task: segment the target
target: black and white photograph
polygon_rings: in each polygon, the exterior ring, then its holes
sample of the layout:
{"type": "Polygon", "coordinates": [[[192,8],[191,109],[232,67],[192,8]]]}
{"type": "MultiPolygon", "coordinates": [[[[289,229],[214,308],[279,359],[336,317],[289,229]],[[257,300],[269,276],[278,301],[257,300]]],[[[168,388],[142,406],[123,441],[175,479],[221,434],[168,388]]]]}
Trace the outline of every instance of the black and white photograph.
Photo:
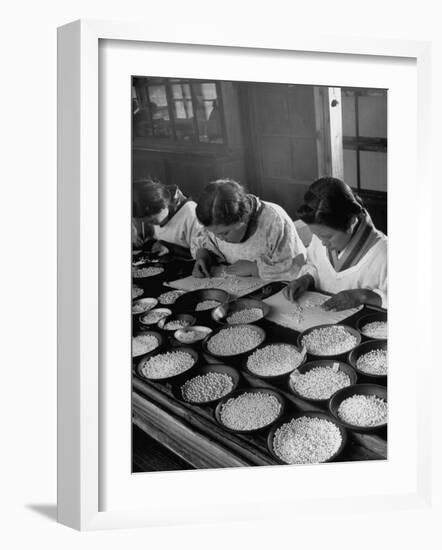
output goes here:
{"type": "Polygon", "coordinates": [[[136,472],[380,460],[387,460],[387,89],[205,80],[133,75],[131,90],[132,126],[132,348],[133,382],[132,409],[132,470],[136,472]]]}

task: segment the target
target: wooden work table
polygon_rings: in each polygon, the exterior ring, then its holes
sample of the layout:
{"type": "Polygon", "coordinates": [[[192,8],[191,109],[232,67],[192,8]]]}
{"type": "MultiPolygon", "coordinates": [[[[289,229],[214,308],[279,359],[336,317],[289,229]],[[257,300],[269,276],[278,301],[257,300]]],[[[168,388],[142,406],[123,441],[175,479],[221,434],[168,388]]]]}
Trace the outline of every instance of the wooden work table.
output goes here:
{"type": "MultiPolygon", "coordinates": [[[[171,384],[145,380],[138,376],[134,370],[132,402],[133,423],[151,437],[195,468],[210,468],[275,465],[277,463],[268,450],[266,441],[268,430],[254,434],[237,434],[228,431],[217,423],[214,416],[215,405],[194,405],[182,402],[174,397],[171,384]]],[[[387,434],[384,430],[373,435],[348,431],[348,441],[339,461],[383,460],[387,459],[387,434]]],[[[286,400],[286,414],[312,410],[326,411],[318,406],[297,397],[288,390],[287,381],[275,385],[245,373],[234,360],[225,362],[241,371],[241,383],[238,389],[262,387],[277,390],[286,400]]],[[[260,323],[267,333],[266,344],[274,341],[296,343],[297,332],[265,320],[260,323]]],[[[368,312],[366,308],[344,321],[346,325],[354,326],[357,319],[368,312]]],[[[206,355],[200,359],[202,363],[221,363],[216,359],[206,355]]],[[[218,326],[211,320],[203,324],[210,324],[214,329],[218,326]]],[[[274,283],[276,290],[282,287],[280,283],[274,283]]],[[[171,340],[170,347],[176,345],[177,341],[171,340]]],[[[202,355],[201,347],[197,350],[202,355]]],[[[161,292],[168,290],[162,287],[161,292]]]]}

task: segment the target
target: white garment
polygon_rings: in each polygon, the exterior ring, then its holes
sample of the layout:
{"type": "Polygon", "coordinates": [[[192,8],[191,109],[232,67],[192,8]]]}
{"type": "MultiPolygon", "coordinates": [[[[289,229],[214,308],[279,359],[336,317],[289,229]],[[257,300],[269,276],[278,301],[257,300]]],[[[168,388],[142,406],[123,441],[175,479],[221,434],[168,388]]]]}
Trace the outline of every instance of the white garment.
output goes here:
{"type": "Polygon", "coordinates": [[[154,226],[154,238],[163,241],[181,246],[185,248],[191,249],[191,242],[202,232],[202,227],[197,218],[195,213],[196,207],[196,203],[192,201],[186,202],[164,226],[154,226]]]}
{"type": "Polygon", "coordinates": [[[300,266],[305,263],[306,250],[298,235],[293,222],[283,208],[275,204],[262,201],[263,206],[258,218],[256,231],[245,241],[240,243],[232,243],[224,241],[205,229],[202,238],[198,242],[198,248],[204,248],[216,254],[222,263],[233,264],[240,260],[252,261],[257,263],[259,277],[265,280],[292,280],[297,276],[300,266]]]}
{"type": "Polygon", "coordinates": [[[370,289],[379,295],[382,300],[382,307],[387,308],[388,290],[387,267],[387,237],[383,233],[381,238],[362,258],[357,264],[337,273],[329,260],[327,249],[316,235],[313,235],[311,242],[307,250],[307,264],[301,269],[299,276],[309,273],[314,277],[316,289],[335,294],[341,291],[355,289],[370,289]]]}

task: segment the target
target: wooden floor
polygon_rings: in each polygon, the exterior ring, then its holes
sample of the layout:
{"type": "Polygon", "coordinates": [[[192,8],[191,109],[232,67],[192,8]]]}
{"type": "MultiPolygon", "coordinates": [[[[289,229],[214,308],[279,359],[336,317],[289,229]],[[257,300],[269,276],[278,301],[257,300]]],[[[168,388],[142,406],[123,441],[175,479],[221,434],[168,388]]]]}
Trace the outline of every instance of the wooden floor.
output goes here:
{"type": "Polygon", "coordinates": [[[158,443],[153,439],[149,437],[141,430],[133,425],[133,472],[167,471],[195,469],[193,467],[163,446],[158,443]]]}

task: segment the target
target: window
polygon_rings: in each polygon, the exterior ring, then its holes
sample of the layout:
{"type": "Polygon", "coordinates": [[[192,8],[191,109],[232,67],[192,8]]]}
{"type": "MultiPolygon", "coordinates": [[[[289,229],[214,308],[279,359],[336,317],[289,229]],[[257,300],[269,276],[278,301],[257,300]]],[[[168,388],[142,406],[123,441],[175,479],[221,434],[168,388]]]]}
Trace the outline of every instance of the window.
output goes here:
{"type": "Polygon", "coordinates": [[[196,81],[184,79],[165,79],[145,77],[133,77],[132,88],[133,142],[159,144],[163,143],[178,144],[225,144],[225,136],[221,100],[217,83],[196,81]]]}
{"type": "Polygon", "coordinates": [[[387,90],[341,88],[342,97],[343,148],[344,160],[344,176],[347,183],[355,189],[364,191],[387,192],[387,90]]]}

